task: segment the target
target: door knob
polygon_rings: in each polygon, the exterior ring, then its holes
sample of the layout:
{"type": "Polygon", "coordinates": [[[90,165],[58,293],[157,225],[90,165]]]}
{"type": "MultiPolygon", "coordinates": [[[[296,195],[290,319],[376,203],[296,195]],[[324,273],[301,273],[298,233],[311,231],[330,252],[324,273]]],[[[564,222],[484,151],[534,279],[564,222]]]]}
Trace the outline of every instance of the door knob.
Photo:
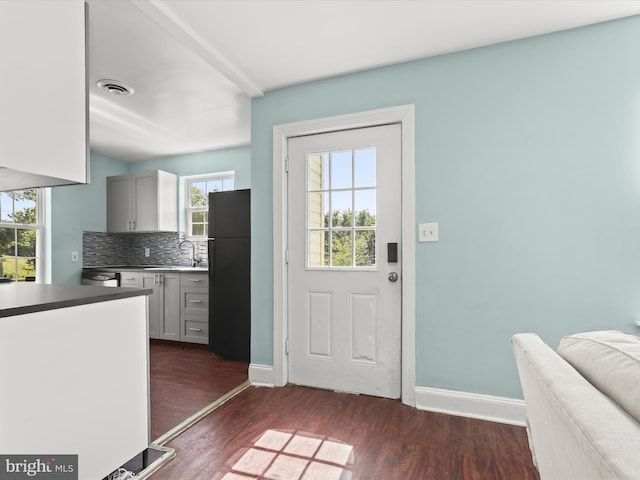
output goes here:
{"type": "Polygon", "coordinates": [[[388,280],[393,283],[397,282],[398,278],[399,280],[399,275],[395,272],[391,272],[388,276],[388,280]]]}

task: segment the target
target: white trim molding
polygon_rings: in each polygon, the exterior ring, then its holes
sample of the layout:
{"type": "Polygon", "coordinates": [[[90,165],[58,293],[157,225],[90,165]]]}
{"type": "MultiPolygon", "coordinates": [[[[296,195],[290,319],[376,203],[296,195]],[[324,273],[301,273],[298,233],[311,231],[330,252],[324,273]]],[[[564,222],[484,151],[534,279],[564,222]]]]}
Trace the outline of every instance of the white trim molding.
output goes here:
{"type": "Polygon", "coordinates": [[[271,366],[256,364],[250,364],[248,370],[248,374],[249,380],[253,386],[262,386],[273,387],[275,384],[275,377],[274,368],[271,366]]]}
{"type": "Polygon", "coordinates": [[[442,389],[426,387],[416,387],[415,392],[417,409],[501,423],[519,426],[526,426],[526,409],[524,400],[442,389]]]}
{"type": "Polygon", "coordinates": [[[287,287],[288,283],[285,256],[287,245],[287,191],[286,164],[288,139],[293,137],[397,123],[401,124],[402,159],[401,163],[402,175],[402,361],[402,402],[415,407],[415,248],[416,238],[415,205],[415,108],[412,104],[371,111],[273,126],[273,245],[274,323],[273,365],[275,386],[284,386],[288,381],[288,363],[285,345],[288,333],[288,308],[287,287]]]}

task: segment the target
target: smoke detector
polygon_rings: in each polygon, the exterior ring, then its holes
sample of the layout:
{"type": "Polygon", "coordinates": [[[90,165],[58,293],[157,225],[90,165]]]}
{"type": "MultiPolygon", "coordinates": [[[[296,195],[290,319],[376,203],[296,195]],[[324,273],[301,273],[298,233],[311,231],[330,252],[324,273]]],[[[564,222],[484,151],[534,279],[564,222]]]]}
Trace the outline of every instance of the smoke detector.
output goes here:
{"type": "Polygon", "coordinates": [[[98,87],[102,89],[111,94],[123,96],[128,96],[134,94],[134,89],[122,82],[117,80],[106,79],[102,79],[97,82],[98,87]]]}

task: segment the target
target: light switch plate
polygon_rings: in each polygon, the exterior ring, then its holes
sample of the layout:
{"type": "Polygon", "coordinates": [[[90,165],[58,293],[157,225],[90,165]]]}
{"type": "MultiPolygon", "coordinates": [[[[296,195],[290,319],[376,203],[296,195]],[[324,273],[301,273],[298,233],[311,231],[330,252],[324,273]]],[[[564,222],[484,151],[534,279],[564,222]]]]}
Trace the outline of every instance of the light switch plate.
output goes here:
{"type": "Polygon", "coordinates": [[[419,225],[419,242],[434,242],[439,240],[438,235],[438,223],[423,223],[419,225]]]}
{"type": "Polygon", "coordinates": [[[78,260],[78,252],[74,251],[72,251],[71,254],[71,261],[73,262],[77,262],[78,260]]]}

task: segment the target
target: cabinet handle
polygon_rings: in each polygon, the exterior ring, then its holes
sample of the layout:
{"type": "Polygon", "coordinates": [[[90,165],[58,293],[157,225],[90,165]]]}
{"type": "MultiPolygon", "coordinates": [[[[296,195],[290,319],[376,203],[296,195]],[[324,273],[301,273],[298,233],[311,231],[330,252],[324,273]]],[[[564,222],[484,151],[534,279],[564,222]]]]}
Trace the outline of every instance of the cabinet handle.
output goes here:
{"type": "Polygon", "coordinates": [[[197,332],[201,332],[203,330],[199,328],[195,328],[191,327],[188,329],[191,331],[197,332]]]}
{"type": "Polygon", "coordinates": [[[187,300],[191,303],[202,303],[202,301],[200,300],[187,300]]]}
{"type": "Polygon", "coordinates": [[[194,282],[199,282],[202,280],[198,279],[188,279],[189,281],[194,282]]]}

